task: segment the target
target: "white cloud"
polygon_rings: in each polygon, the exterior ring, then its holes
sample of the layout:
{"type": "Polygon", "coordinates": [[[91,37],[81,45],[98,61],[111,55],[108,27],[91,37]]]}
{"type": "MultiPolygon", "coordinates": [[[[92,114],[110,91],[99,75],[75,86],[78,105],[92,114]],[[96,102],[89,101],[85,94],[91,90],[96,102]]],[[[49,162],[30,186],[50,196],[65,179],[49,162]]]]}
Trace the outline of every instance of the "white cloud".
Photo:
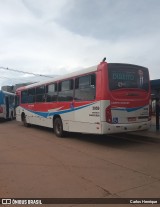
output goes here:
{"type": "MultiPolygon", "coordinates": [[[[151,79],[158,78],[157,73],[160,63],[159,55],[160,45],[160,12],[159,14],[160,4],[159,0],[140,0],[136,2],[128,0],[117,1],[107,0],[95,0],[91,1],[85,0],[56,0],[52,1],[48,0],[0,0],[0,66],[12,68],[40,74],[62,74],[82,68],[98,64],[102,59],[106,56],[108,62],[124,62],[142,65],[151,68],[151,79]]],[[[12,79],[16,77],[21,77],[21,74],[16,73],[12,73],[2,70],[3,74],[12,79]]],[[[7,79],[0,78],[0,85],[7,82],[7,79]]]]}

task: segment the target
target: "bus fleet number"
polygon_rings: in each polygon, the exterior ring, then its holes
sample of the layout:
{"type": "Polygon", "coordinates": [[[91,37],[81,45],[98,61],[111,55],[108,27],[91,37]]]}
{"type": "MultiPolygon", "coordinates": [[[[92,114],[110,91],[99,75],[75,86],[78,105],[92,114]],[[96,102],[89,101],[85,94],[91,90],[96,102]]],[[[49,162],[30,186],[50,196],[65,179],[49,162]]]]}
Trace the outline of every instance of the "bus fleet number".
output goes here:
{"type": "Polygon", "coordinates": [[[93,106],[93,108],[91,109],[95,110],[99,110],[101,108],[98,106],[93,106]]]}

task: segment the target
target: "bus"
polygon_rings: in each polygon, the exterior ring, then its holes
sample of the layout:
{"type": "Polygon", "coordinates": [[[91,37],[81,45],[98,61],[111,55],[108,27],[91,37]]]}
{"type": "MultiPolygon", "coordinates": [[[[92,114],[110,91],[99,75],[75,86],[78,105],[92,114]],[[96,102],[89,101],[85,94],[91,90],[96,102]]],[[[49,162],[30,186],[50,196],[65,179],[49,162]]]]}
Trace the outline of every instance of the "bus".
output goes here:
{"type": "Polygon", "coordinates": [[[11,120],[15,118],[16,116],[15,110],[16,104],[16,95],[13,93],[8,92],[1,90],[0,91],[0,119],[9,119],[11,120]]]}
{"type": "Polygon", "coordinates": [[[73,132],[97,134],[107,134],[143,130],[150,128],[151,112],[151,102],[149,72],[146,67],[131,64],[113,63],[108,63],[103,61],[98,65],[65,75],[56,77],[49,80],[18,88],[16,92],[19,98],[19,105],[16,109],[16,117],[17,121],[23,122],[24,126],[37,125],[52,128],[58,137],[62,137],[65,132],[73,132]]]}

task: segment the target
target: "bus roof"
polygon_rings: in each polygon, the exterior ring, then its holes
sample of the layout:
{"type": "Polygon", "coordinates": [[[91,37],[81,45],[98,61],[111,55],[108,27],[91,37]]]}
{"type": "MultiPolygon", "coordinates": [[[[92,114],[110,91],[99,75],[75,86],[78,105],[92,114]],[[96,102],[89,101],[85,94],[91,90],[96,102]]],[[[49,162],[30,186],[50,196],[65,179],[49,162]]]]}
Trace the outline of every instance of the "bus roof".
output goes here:
{"type": "Polygon", "coordinates": [[[35,83],[25,86],[20,87],[15,90],[18,91],[19,91],[27,89],[38,86],[48,84],[56,81],[63,80],[67,79],[71,77],[75,77],[80,75],[85,74],[96,71],[98,66],[97,64],[96,66],[94,66],[80,70],[75,72],[69,73],[65,75],[56,76],[56,77],[49,79],[45,81],[42,81],[35,83]]]}
{"type": "Polygon", "coordinates": [[[0,93],[4,93],[3,94],[15,96],[17,94],[9,92],[2,90],[0,90],[0,93]]]}

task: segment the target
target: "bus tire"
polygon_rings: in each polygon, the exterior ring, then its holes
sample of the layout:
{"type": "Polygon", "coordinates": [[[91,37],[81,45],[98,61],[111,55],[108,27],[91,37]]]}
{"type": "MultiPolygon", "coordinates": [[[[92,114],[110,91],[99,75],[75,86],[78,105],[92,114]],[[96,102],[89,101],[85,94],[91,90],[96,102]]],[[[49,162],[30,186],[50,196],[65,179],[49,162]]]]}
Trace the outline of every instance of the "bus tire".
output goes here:
{"type": "Polygon", "coordinates": [[[27,115],[23,114],[22,119],[23,124],[25,127],[29,127],[29,124],[27,123],[26,116],[27,115]]]}
{"type": "Polygon", "coordinates": [[[55,133],[57,137],[63,137],[64,136],[63,125],[62,121],[60,117],[56,117],[58,118],[55,118],[54,123],[54,133],[55,133]]]}

